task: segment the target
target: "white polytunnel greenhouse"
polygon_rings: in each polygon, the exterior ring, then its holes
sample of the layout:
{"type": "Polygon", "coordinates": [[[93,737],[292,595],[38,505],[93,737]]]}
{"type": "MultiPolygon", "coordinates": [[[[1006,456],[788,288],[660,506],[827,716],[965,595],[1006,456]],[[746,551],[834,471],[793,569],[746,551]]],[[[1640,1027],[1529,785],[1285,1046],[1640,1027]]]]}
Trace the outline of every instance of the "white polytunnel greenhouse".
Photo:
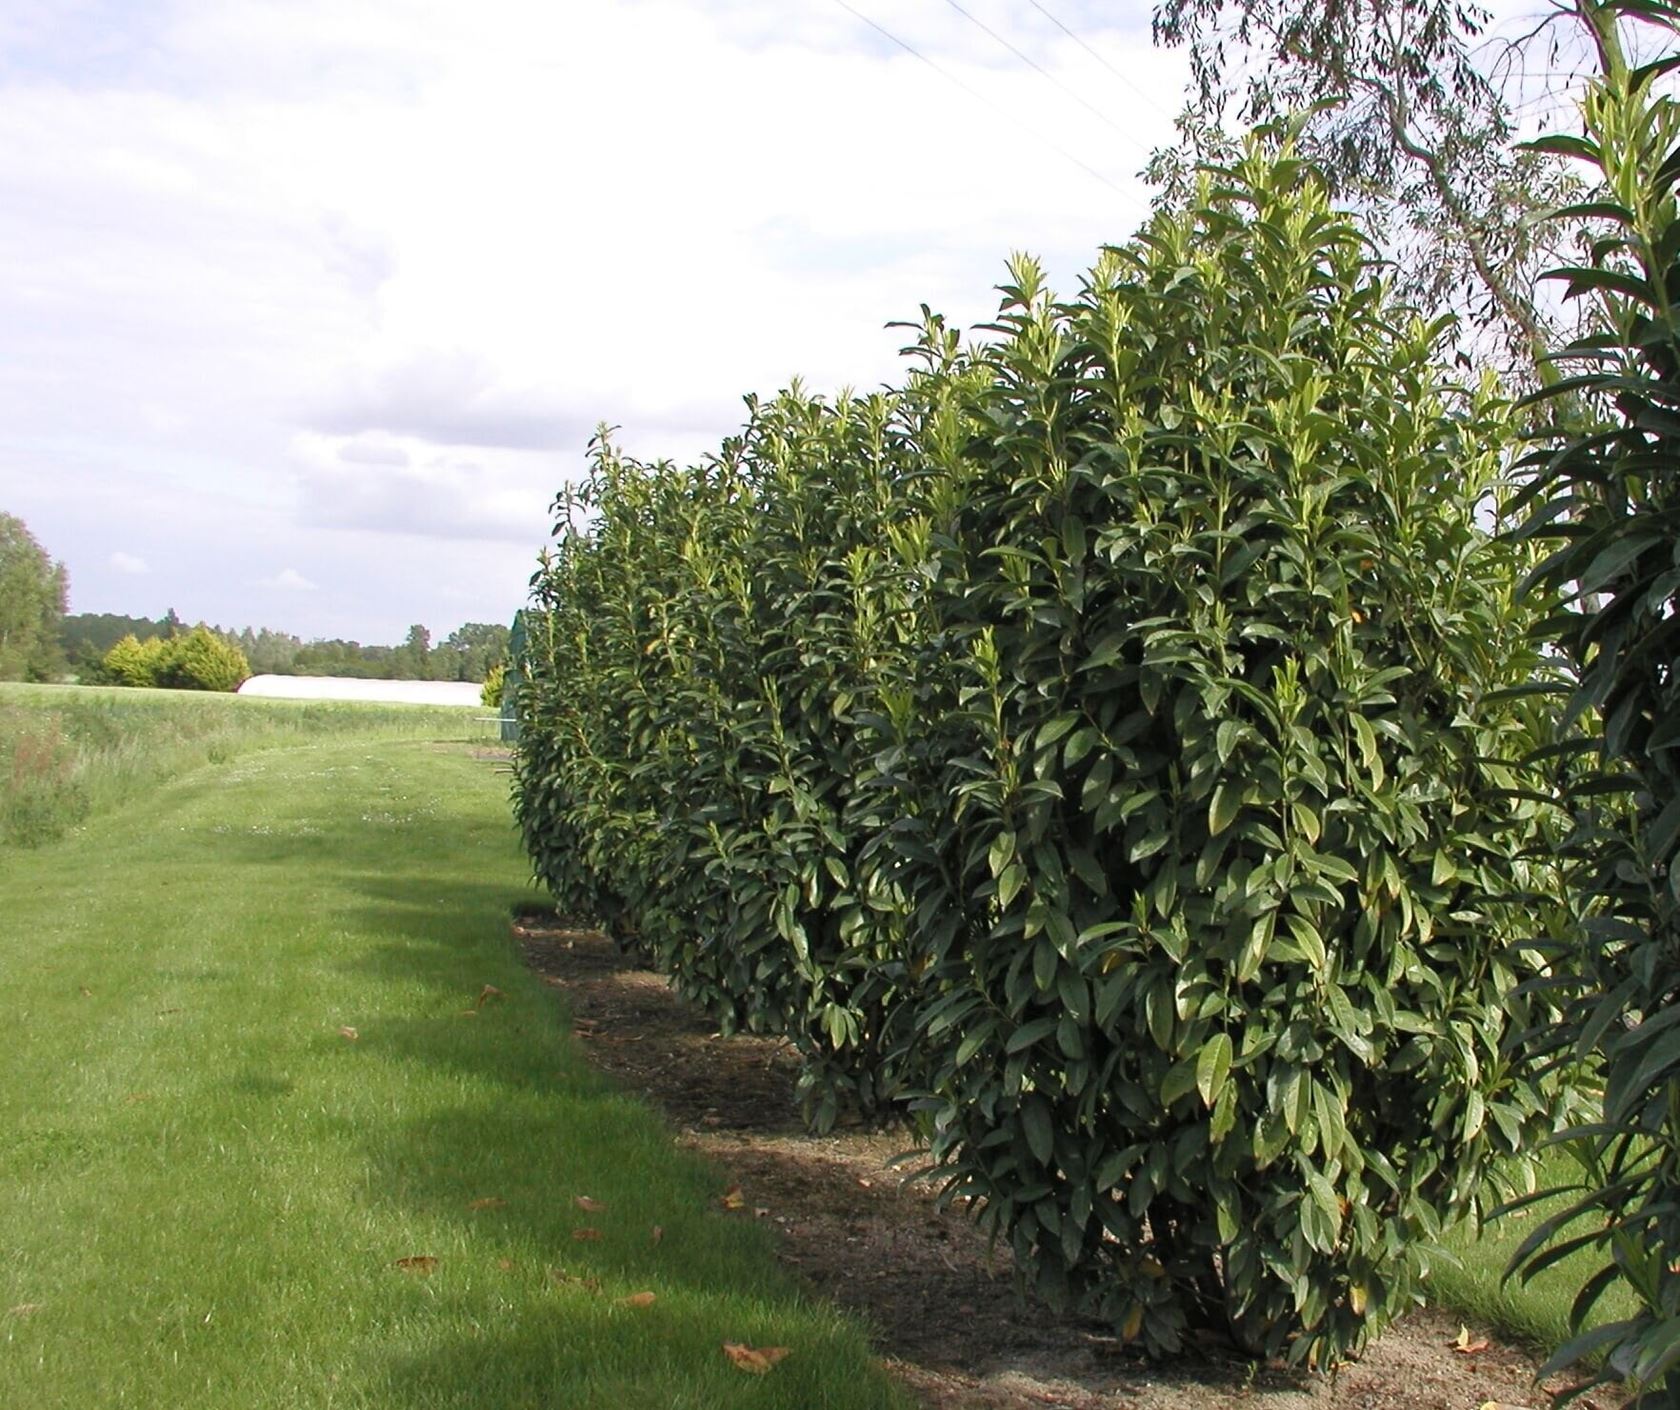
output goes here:
{"type": "Polygon", "coordinates": [[[481,685],[473,682],[394,680],[317,676],[297,676],[265,674],[250,677],[237,689],[240,695],[269,698],[432,705],[437,706],[476,706],[481,704],[481,685]]]}

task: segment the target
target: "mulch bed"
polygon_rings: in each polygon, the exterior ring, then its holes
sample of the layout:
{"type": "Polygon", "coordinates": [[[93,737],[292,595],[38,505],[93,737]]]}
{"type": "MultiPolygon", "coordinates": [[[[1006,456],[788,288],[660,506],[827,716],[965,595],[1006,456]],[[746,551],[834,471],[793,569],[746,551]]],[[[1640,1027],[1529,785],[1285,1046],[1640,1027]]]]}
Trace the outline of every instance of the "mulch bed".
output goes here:
{"type": "MultiPolygon", "coordinates": [[[[1152,1365],[1123,1348],[1106,1325],[1053,1314],[1019,1296],[1008,1249],[994,1249],[962,1212],[936,1208],[932,1182],[906,1180],[921,1162],[907,1156],[908,1132],[852,1129],[811,1136],[799,1120],[793,1094],[798,1059],[779,1039],[719,1036],[699,1013],[597,931],[547,915],[517,916],[512,931],[530,967],[568,997],[576,1038],[593,1063],[666,1114],[678,1145],[703,1152],[742,1187],[741,1217],[768,1220],[779,1233],[780,1256],[819,1295],[847,1309],[869,1327],[883,1366],[929,1410],[1202,1410],[1240,1405],[1277,1410],[1336,1407],[1358,1410],[1539,1410],[1549,1397],[1534,1381],[1536,1362],[1522,1350],[1492,1342],[1471,1356],[1454,1349],[1460,1323],[1432,1311],[1409,1315],[1333,1378],[1255,1364],[1225,1343],[1210,1342],[1171,1366],[1152,1365]]],[[[1598,1391],[1574,1403],[1582,1410],[1612,1410],[1619,1398],[1598,1391]]]]}

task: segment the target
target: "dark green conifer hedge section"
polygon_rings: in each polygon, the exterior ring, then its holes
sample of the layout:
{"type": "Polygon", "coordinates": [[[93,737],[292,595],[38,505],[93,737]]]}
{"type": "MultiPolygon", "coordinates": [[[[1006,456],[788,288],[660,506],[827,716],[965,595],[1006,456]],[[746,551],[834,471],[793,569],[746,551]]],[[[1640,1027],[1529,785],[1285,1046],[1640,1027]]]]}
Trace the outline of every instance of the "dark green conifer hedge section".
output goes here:
{"type": "Polygon", "coordinates": [[[1099,259],[1075,300],[1056,303],[1030,260],[1015,260],[996,326],[972,349],[927,315],[902,390],[826,403],[795,390],[753,409],[746,431],[698,468],[636,464],[602,442],[535,586],[517,768],[516,809],[537,871],[564,908],[600,917],[728,1025],[787,1034],[804,1058],[810,1115],[893,1104],[917,1113],[952,1196],[974,1198],[1042,1297],[1106,1316],[1127,1339],[1166,1353],[1195,1325],[1230,1326],[1245,1345],[1323,1365],[1414,1300],[1429,1245],[1487,1192],[1495,1158],[1521,1152],[1548,1120],[1541,1082],[1503,1056],[1508,1033],[1541,1017],[1521,897],[1541,809],[1519,764],[1540,740],[1532,706],[1503,693],[1540,669],[1530,632],[1546,601],[1517,599],[1523,550],[1488,534],[1507,421],[1492,392],[1442,385],[1436,329],[1389,301],[1359,231],[1330,209],[1311,170],[1255,145],[1237,168],[1207,174],[1194,200],[1099,259]]]}

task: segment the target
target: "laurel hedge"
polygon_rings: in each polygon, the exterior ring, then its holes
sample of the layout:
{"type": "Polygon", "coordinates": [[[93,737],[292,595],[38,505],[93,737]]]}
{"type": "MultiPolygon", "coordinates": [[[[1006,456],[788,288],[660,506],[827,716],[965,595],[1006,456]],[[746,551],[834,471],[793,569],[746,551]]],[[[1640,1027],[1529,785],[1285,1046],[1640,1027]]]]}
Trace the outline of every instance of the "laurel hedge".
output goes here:
{"type": "Polygon", "coordinates": [[[1443,1227],[1474,1209],[1550,1120],[1553,1081],[1507,1055],[1507,1037],[1547,1013],[1525,905],[1545,800],[1524,768],[1544,723],[1519,686],[1544,669],[1531,632],[1550,599],[1516,593],[1528,550],[1491,533],[1509,419],[1494,390],[1443,382],[1440,335],[1389,299],[1365,240],[1289,150],[1256,139],[1239,165],[1206,174],[1193,198],[1099,258],[1076,299],[1057,302],[1032,261],[1014,260],[997,321],[970,347],[925,310],[903,387],[873,396],[752,401],[746,430],[699,467],[636,463],[600,439],[588,478],[559,502],[557,543],[532,586],[515,805],[536,872],[565,908],[597,916],[728,1026],[786,1034],[802,1054],[808,1112],[821,1125],[848,1107],[909,1112],[922,1125],[948,1198],[972,1200],[1041,1297],[1107,1318],[1127,1340],[1166,1354],[1195,1326],[1228,1327],[1243,1345],[1315,1365],[1339,1359],[1418,1295],[1419,1276],[1443,1227]]]}
{"type": "Polygon", "coordinates": [[[559,506],[565,521],[588,521],[587,533],[565,533],[535,584],[518,757],[517,811],[535,867],[564,907],[601,918],[628,944],[638,945],[725,1028],[789,1035],[804,1054],[806,1104],[817,1125],[831,1124],[844,1104],[877,1111],[891,1086],[886,1011],[901,985],[877,962],[892,907],[872,892],[861,849],[872,833],[855,818],[857,780],[869,772],[871,706],[885,678],[904,675],[916,625],[896,555],[880,543],[915,446],[903,421],[916,396],[843,397],[832,406],[793,390],[754,411],[746,431],[703,467],[639,466],[598,440],[590,474],[559,506]]]}

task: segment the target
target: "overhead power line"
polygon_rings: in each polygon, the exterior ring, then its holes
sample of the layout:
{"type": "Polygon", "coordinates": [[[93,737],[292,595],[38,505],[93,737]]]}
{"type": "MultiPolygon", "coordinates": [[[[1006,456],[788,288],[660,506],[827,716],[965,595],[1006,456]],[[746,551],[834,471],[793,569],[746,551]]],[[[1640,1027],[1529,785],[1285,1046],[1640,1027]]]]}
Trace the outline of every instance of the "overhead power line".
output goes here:
{"type": "Polygon", "coordinates": [[[1175,115],[1169,111],[1125,73],[1037,0],[1029,0],[1029,3],[1131,90],[1158,111],[1170,119],[1175,115]]]}
{"type": "MultiPolygon", "coordinates": [[[[856,8],[847,0],[834,0],[835,4],[929,67],[981,103],[996,108],[995,102],[940,64],[856,8]]],[[[1010,120],[1017,127],[1134,205],[1142,205],[1135,194],[1119,186],[1104,174],[1081,159],[1053,139],[1018,121],[1011,115],[1010,120]]]]}
{"type": "Polygon", "coordinates": [[[1084,98],[1005,37],[979,19],[956,0],[945,0],[948,5],[1004,48],[1121,135],[1131,144],[1148,155],[1148,148],[1136,138],[1134,134],[1084,98]]]}

